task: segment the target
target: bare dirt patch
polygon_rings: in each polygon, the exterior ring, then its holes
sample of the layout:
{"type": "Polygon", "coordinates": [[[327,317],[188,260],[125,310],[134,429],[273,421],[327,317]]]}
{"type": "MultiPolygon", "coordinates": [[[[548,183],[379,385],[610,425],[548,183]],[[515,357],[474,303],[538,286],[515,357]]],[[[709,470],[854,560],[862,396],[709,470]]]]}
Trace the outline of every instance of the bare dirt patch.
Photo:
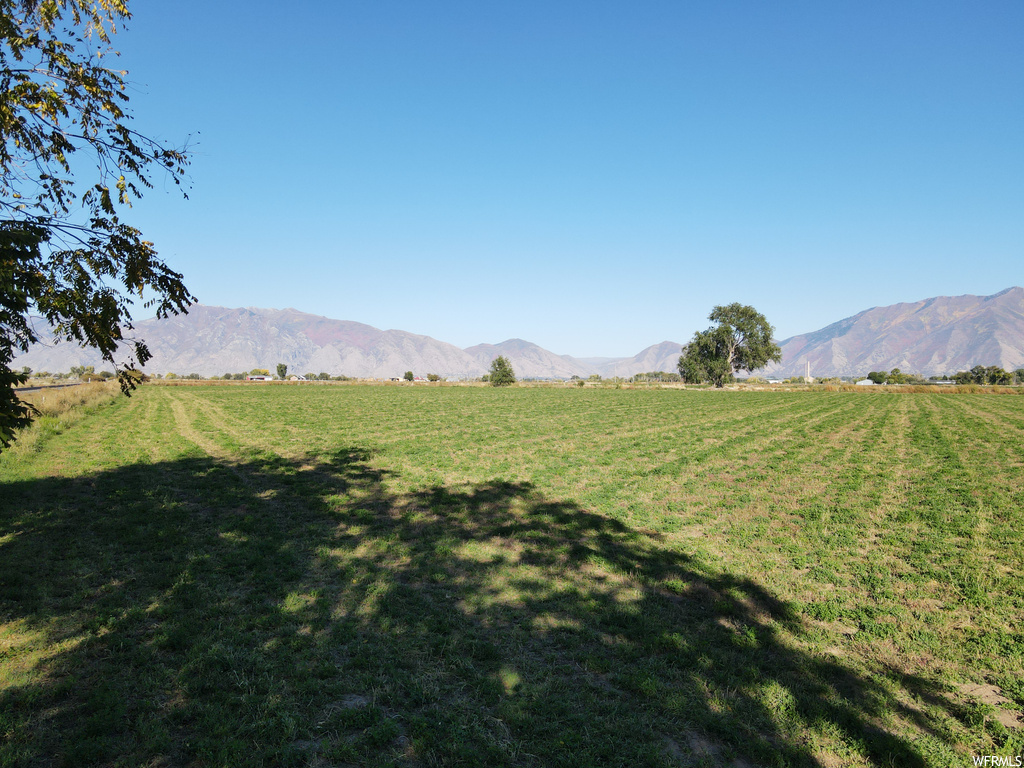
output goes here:
{"type": "Polygon", "coordinates": [[[1024,717],[1019,709],[1015,709],[1015,703],[1006,698],[999,687],[987,684],[963,684],[958,689],[964,694],[979,701],[984,704],[997,708],[997,712],[993,715],[994,719],[1010,730],[1024,728],[1024,717]]]}

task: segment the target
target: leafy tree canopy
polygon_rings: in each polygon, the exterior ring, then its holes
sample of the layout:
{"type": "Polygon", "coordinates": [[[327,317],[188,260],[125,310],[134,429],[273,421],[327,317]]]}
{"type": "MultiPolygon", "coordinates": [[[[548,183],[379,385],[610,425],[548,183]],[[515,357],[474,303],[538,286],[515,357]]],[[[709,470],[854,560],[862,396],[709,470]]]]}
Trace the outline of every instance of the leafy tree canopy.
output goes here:
{"type": "Polygon", "coordinates": [[[503,356],[499,356],[492,361],[488,377],[489,383],[493,386],[508,386],[516,382],[516,378],[511,363],[503,356]]]}
{"type": "Polygon", "coordinates": [[[683,348],[678,364],[679,373],[686,383],[712,382],[716,387],[723,387],[727,381],[732,381],[735,372],[741,370],[751,372],[765,366],[769,361],[781,361],[781,350],[772,340],[774,330],[764,316],[749,306],[734,303],[729,305],[714,307],[708,318],[718,325],[696,333],[690,343],[683,348]]]}
{"type": "Polygon", "coordinates": [[[955,375],[954,380],[959,384],[1005,385],[1012,384],[1019,371],[1013,373],[1005,371],[1003,368],[994,366],[983,366],[979,364],[975,366],[968,372],[961,371],[955,375]]]}
{"type": "Polygon", "coordinates": [[[128,105],[126,71],[107,66],[119,55],[111,46],[111,37],[129,16],[126,0],[0,0],[0,243],[0,445],[7,447],[16,429],[28,423],[33,412],[12,390],[25,379],[9,367],[14,355],[39,339],[29,314],[40,315],[53,330],[56,339],[94,347],[113,365],[126,395],[135,385],[136,378],[127,374],[152,357],[143,340],[131,338],[131,298],[137,297],[159,317],[185,312],[194,299],[178,275],[158,259],[154,246],[120,217],[151,183],[153,172],[166,173],[177,185],[183,184],[188,160],[187,149],[169,147],[132,129],[128,105]],[[122,343],[126,344],[126,360],[114,360],[122,343]]]}
{"type": "Polygon", "coordinates": [[[277,378],[284,380],[287,376],[287,365],[283,363],[278,363],[276,367],[277,378]]]}

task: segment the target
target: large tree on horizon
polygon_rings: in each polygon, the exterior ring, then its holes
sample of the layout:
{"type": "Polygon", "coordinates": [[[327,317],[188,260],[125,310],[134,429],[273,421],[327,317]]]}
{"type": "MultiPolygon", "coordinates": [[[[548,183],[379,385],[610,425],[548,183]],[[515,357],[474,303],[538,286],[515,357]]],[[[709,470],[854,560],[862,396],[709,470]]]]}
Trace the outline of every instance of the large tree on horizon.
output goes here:
{"type": "Polygon", "coordinates": [[[774,329],[763,315],[750,306],[735,303],[723,306],[715,306],[707,318],[718,325],[696,333],[690,343],[683,347],[678,363],[678,370],[684,381],[690,383],[701,383],[709,381],[719,388],[732,379],[736,371],[745,370],[749,373],[765,366],[769,361],[781,361],[781,349],[773,341],[774,329]]]}
{"type": "Polygon", "coordinates": [[[169,146],[133,130],[128,110],[127,71],[107,66],[118,58],[110,39],[130,16],[126,0],[0,0],[0,243],[0,446],[8,447],[16,430],[30,422],[34,410],[18,398],[13,388],[26,380],[24,374],[9,368],[15,354],[39,339],[29,315],[39,315],[53,330],[54,338],[96,348],[113,367],[126,394],[136,385],[135,369],[152,357],[143,340],[131,338],[133,301],[138,300],[159,317],[182,313],[195,301],[178,274],[159,259],[154,245],[120,217],[152,182],[154,172],[168,175],[177,186],[186,182],[187,148],[169,146]]]}

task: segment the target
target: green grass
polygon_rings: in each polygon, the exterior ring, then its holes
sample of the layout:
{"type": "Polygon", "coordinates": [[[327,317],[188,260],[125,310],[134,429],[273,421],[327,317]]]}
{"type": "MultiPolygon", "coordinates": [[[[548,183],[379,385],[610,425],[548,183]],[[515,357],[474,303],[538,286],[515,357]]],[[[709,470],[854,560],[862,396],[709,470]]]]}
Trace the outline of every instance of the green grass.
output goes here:
{"type": "Polygon", "coordinates": [[[730,392],[572,388],[148,386],[0,459],[0,766],[376,766],[969,765],[972,754],[1017,755],[1024,743],[1013,717],[1024,697],[1024,397],[996,395],[730,392]]]}

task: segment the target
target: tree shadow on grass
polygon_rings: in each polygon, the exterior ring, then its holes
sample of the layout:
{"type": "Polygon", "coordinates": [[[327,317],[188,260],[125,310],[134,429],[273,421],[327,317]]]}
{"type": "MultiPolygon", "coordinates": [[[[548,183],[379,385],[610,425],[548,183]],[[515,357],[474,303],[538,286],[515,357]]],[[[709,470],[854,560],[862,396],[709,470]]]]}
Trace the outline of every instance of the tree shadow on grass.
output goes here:
{"type": "MultiPolygon", "coordinates": [[[[569,503],[549,500],[529,484],[499,482],[395,494],[391,477],[356,447],[323,459],[286,460],[270,455],[235,464],[204,457],[126,467],[87,477],[0,484],[0,683],[0,765],[75,765],[819,765],[860,760],[876,764],[925,765],[930,759],[891,725],[898,719],[942,742],[945,727],[931,715],[899,703],[885,681],[854,671],[834,657],[807,651],[800,617],[763,587],[672,550],[666,542],[569,503]]],[[[958,714],[927,681],[902,679],[900,683],[953,717],[958,714]]]]}

